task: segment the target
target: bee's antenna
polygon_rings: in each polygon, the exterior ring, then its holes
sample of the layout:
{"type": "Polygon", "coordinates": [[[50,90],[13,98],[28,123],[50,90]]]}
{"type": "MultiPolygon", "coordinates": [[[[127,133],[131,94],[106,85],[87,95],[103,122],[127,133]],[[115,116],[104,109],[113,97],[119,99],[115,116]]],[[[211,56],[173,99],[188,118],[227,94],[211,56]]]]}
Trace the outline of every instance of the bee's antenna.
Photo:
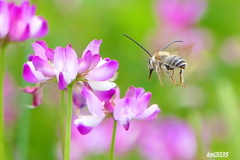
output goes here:
{"type": "Polygon", "coordinates": [[[178,41],[174,41],[170,43],[159,51],[162,51],[174,43],[178,42],[182,42],[183,44],[183,41],[182,41],[176,40],[178,41]]]}
{"type": "Polygon", "coordinates": [[[123,35],[131,40],[139,46],[146,52],[148,53],[151,58],[153,56],[141,45],[130,37],[128,35],[124,34],[123,35]]]}

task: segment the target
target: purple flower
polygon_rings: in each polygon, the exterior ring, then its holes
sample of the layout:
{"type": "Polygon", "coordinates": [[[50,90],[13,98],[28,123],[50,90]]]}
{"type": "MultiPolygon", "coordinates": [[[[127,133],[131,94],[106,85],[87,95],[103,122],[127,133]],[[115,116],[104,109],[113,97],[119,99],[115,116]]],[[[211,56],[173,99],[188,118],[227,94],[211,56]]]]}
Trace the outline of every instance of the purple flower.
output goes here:
{"type": "Polygon", "coordinates": [[[149,92],[144,93],[144,89],[140,88],[130,87],[127,92],[124,98],[117,100],[116,103],[113,114],[114,114],[114,119],[120,122],[121,125],[127,130],[129,129],[131,120],[133,119],[140,120],[152,120],[156,118],[158,113],[160,112],[160,110],[156,104],[152,105],[149,108],[148,105],[151,97],[151,93],[149,92]]]}
{"type": "Polygon", "coordinates": [[[86,99],[86,103],[88,110],[90,114],[87,115],[79,114],[77,119],[74,122],[78,129],[81,134],[88,134],[92,129],[100,124],[105,117],[110,117],[113,115],[114,119],[117,120],[124,126],[125,130],[128,130],[132,119],[151,120],[155,119],[160,110],[156,104],[152,105],[148,108],[148,104],[152,94],[148,92],[144,93],[144,89],[140,88],[130,87],[126,94],[125,98],[120,99],[120,95],[119,88],[99,93],[95,93],[87,87],[83,87],[81,95],[86,99]],[[116,95],[113,97],[114,93],[116,95]]]}
{"type": "Polygon", "coordinates": [[[100,45],[102,41],[93,40],[93,41],[89,43],[89,44],[84,51],[82,55],[82,58],[78,60],[79,67],[78,70],[79,76],[78,76],[80,79],[83,78],[87,80],[87,84],[94,90],[101,91],[110,90],[110,89],[115,87],[117,85],[116,84],[112,82],[116,79],[116,72],[118,68],[118,62],[114,60],[110,60],[109,58],[102,59],[99,54],[99,51],[100,45]]]}
{"type": "Polygon", "coordinates": [[[23,77],[27,82],[32,83],[43,83],[56,77],[57,81],[58,81],[59,89],[63,89],[75,79],[77,75],[78,69],[78,65],[77,56],[75,52],[71,47],[69,44],[66,48],[58,47],[56,47],[55,50],[50,49],[46,48],[46,44],[42,41],[43,42],[33,43],[32,45],[35,55],[30,56],[28,62],[24,64],[23,69],[23,77]]]}
{"type": "Polygon", "coordinates": [[[77,71],[78,67],[77,56],[75,52],[71,47],[72,46],[67,46],[66,48],[58,47],[56,47],[54,57],[54,68],[55,74],[58,80],[60,89],[63,89],[75,79],[77,75],[78,69],[77,71]]]}
{"type": "MultiPolygon", "coordinates": [[[[118,68],[118,62],[114,60],[110,60],[109,58],[102,59],[99,54],[99,50],[101,42],[102,41],[92,40],[84,51],[82,57],[78,59],[76,53],[69,44],[66,48],[56,47],[54,50],[47,47],[47,44],[43,41],[38,41],[32,44],[34,54],[29,56],[28,62],[23,65],[23,77],[27,82],[32,83],[45,83],[49,81],[58,81],[58,85],[61,90],[66,88],[66,86],[73,82],[79,82],[80,86],[85,86],[96,94],[101,100],[108,101],[115,92],[113,88],[117,85],[113,82],[116,78],[116,72],[118,68]]],[[[77,106],[81,106],[85,101],[80,102],[75,100],[78,95],[74,94],[74,101],[77,106]]],[[[84,94],[88,92],[83,91],[84,94]]]]}
{"type": "MultiPolygon", "coordinates": [[[[106,116],[108,111],[104,108],[105,101],[99,99],[91,90],[86,87],[83,86],[82,89],[81,95],[85,98],[87,107],[90,114],[87,115],[79,114],[78,117],[74,122],[78,129],[81,134],[88,134],[94,127],[98,126],[101,122],[106,116]]],[[[115,90],[113,89],[104,93],[109,95],[109,97],[112,97],[115,92],[115,90]]]]}
{"type": "Polygon", "coordinates": [[[0,37],[2,39],[6,39],[6,41],[22,41],[26,40],[30,38],[40,38],[46,36],[48,33],[48,27],[47,22],[43,17],[37,16],[35,14],[36,10],[36,6],[30,6],[29,2],[27,1],[23,1],[20,6],[18,6],[13,3],[7,3],[6,1],[2,0],[0,2],[0,28],[1,26],[0,37]]]}
{"type": "Polygon", "coordinates": [[[55,50],[49,49],[44,41],[38,41],[37,43],[33,43],[32,46],[34,51],[34,55],[29,56],[29,61],[24,64],[23,71],[23,77],[27,82],[32,83],[43,83],[53,79],[55,76],[57,80],[60,89],[63,89],[69,84],[77,77],[77,81],[84,81],[85,85],[96,91],[105,91],[113,88],[117,85],[112,82],[115,78],[116,72],[118,68],[118,62],[114,60],[108,59],[110,58],[102,59],[99,54],[99,49],[101,41],[93,40],[88,46],[83,53],[82,58],[78,59],[76,53],[69,44],[66,48],[56,47],[55,50]]]}

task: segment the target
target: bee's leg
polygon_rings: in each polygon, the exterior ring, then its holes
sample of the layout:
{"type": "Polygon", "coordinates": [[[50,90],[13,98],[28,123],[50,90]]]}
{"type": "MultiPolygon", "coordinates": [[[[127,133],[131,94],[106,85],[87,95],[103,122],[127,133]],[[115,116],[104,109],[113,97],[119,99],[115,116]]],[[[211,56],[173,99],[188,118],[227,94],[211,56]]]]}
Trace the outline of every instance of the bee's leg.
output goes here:
{"type": "Polygon", "coordinates": [[[176,83],[175,79],[173,77],[165,66],[166,65],[162,65],[161,67],[170,77],[175,85],[178,86],[176,83]]]}
{"type": "Polygon", "coordinates": [[[174,75],[174,68],[172,72],[172,78],[174,75]]]}
{"type": "Polygon", "coordinates": [[[180,74],[179,72],[180,78],[180,82],[182,86],[183,87],[187,87],[182,83],[184,83],[183,70],[184,69],[180,69],[180,74]]]}
{"type": "MultiPolygon", "coordinates": [[[[164,86],[161,79],[160,68],[158,67],[156,67],[156,72],[158,76],[158,78],[162,87],[164,87],[164,86]]],[[[162,70],[162,69],[161,68],[161,70],[162,70]]]]}
{"type": "Polygon", "coordinates": [[[161,67],[161,71],[164,78],[164,72],[162,68],[161,67]]]}

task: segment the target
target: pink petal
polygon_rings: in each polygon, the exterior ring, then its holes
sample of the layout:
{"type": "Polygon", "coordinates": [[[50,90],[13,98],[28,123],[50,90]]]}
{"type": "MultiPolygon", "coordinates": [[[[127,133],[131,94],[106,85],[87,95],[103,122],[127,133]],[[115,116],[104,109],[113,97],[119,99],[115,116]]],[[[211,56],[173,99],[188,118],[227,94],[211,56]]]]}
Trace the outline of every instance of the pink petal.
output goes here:
{"type": "Polygon", "coordinates": [[[61,90],[65,89],[68,84],[67,83],[62,72],[60,72],[59,76],[58,80],[59,78],[59,82],[58,85],[60,90],[61,90]]]}
{"type": "Polygon", "coordinates": [[[90,113],[93,114],[93,115],[101,118],[105,116],[102,110],[103,110],[103,102],[97,98],[95,94],[91,91],[85,87],[83,87],[82,90],[82,94],[85,99],[86,99],[86,103],[90,113]]]}
{"type": "Polygon", "coordinates": [[[129,88],[126,93],[124,97],[134,97],[135,93],[135,88],[136,87],[133,86],[129,87],[129,88]]]}
{"type": "Polygon", "coordinates": [[[47,61],[42,60],[40,57],[36,56],[34,58],[33,56],[32,62],[36,69],[36,71],[38,71],[42,73],[45,77],[53,77],[55,75],[53,66],[47,61]]]}
{"type": "Polygon", "coordinates": [[[19,31],[18,35],[20,35],[13,40],[17,41],[24,41],[31,37],[30,29],[30,25],[28,23],[22,31],[19,30],[19,31]]]}
{"type": "Polygon", "coordinates": [[[155,104],[151,106],[142,112],[143,113],[137,116],[136,115],[136,119],[142,119],[151,121],[152,120],[156,119],[159,112],[161,111],[159,107],[158,109],[158,105],[155,104]]]}
{"type": "Polygon", "coordinates": [[[112,89],[105,91],[99,91],[93,90],[93,91],[98,98],[103,101],[107,101],[110,100],[115,93],[115,89],[113,87],[112,89]]]}
{"type": "Polygon", "coordinates": [[[45,50],[48,49],[47,43],[43,40],[39,40],[35,42],[42,46],[45,50]]]}
{"type": "Polygon", "coordinates": [[[93,55],[98,54],[99,54],[100,45],[102,42],[102,40],[99,40],[99,41],[95,39],[96,40],[91,41],[86,48],[83,53],[82,56],[83,57],[87,52],[89,49],[91,51],[93,55]]]}
{"type": "Polygon", "coordinates": [[[143,88],[139,87],[140,88],[135,88],[135,95],[136,99],[139,99],[141,97],[145,90],[143,88]]]}
{"type": "Polygon", "coordinates": [[[37,87],[32,87],[28,86],[24,88],[20,88],[20,90],[24,92],[29,94],[33,94],[35,92],[36,88],[37,87]]]}
{"type": "Polygon", "coordinates": [[[148,104],[150,100],[152,94],[149,92],[147,92],[143,94],[140,99],[136,100],[138,101],[138,106],[136,112],[135,111],[136,115],[137,115],[141,114],[144,110],[148,108],[148,104]]]}
{"type": "Polygon", "coordinates": [[[85,126],[84,124],[80,124],[76,126],[78,127],[77,128],[80,133],[80,134],[85,135],[91,132],[94,128],[94,127],[85,126]]]}
{"type": "Polygon", "coordinates": [[[28,61],[32,61],[32,59],[36,56],[32,54],[30,55],[28,55],[28,61]]]}
{"type": "Polygon", "coordinates": [[[90,67],[89,65],[89,70],[93,69],[98,65],[101,60],[101,58],[99,54],[94,54],[92,57],[90,67]]]}
{"type": "Polygon", "coordinates": [[[122,125],[127,125],[130,120],[135,117],[135,115],[133,111],[136,107],[136,101],[135,99],[131,97],[126,97],[128,98],[119,99],[121,100],[117,101],[114,111],[114,119],[119,121],[121,124],[122,125]]]}
{"type": "MultiPolygon", "coordinates": [[[[56,70],[65,72],[64,73],[64,77],[65,75],[66,81],[68,79],[72,80],[75,79],[77,74],[78,68],[77,56],[75,52],[71,47],[67,46],[64,50],[62,47],[56,47],[54,57],[54,65],[56,69],[56,70]]],[[[66,82],[70,83],[69,81],[66,82]]]]}
{"type": "Polygon", "coordinates": [[[75,51],[69,46],[68,46],[64,49],[65,53],[65,62],[66,72],[69,72],[69,75],[71,79],[72,80],[76,78],[78,70],[78,64],[77,55],[75,51]]]}
{"type": "Polygon", "coordinates": [[[5,37],[8,34],[10,22],[10,18],[8,6],[8,3],[4,1],[0,1],[0,29],[1,27],[0,32],[0,37],[1,39],[5,37]]]}
{"type": "Polygon", "coordinates": [[[37,56],[38,56],[45,61],[49,60],[48,59],[45,54],[45,50],[43,46],[38,43],[32,43],[32,47],[34,51],[36,57],[37,56]]]}
{"type": "Polygon", "coordinates": [[[104,106],[104,110],[105,108],[106,112],[111,113],[113,113],[115,107],[113,103],[109,101],[105,101],[104,106]]]}
{"type": "Polygon", "coordinates": [[[65,59],[64,55],[63,51],[64,52],[63,48],[59,46],[60,47],[56,47],[55,49],[54,60],[54,66],[57,70],[62,71],[64,64],[64,59],[65,59]]]}
{"type": "Polygon", "coordinates": [[[48,31],[48,26],[47,22],[44,18],[36,16],[33,16],[33,17],[30,23],[30,32],[32,37],[35,38],[39,38],[43,37],[47,35],[49,30],[48,31]]]}
{"type": "Polygon", "coordinates": [[[120,98],[120,91],[119,87],[116,87],[115,91],[116,90],[114,101],[117,102],[120,98]]]}
{"type": "Polygon", "coordinates": [[[77,125],[77,128],[80,133],[84,135],[88,134],[91,130],[92,131],[93,128],[99,125],[104,118],[105,117],[98,117],[90,115],[88,116],[83,115],[81,116],[77,119],[74,122],[75,125],[77,125]]]}
{"type": "Polygon", "coordinates": [[[40,83],[45,82],[51,78],[47,77],[44,77],[42,73],[35,70],[33,64],[30,62],[28,62],[24,64],[23,69],[23,76],[24,80],[30,83],[40,83]]]}
{"type": "Polygon", "coordinates": [[[27,25],[26,21],[23,21],[27,18],[23,13],[23,11],[22,7],[15,6],[14,2],[9,5],[10,15],[11,17],[9,35],[10,40],[15,41],[22,41],[26,39],[30,36],[30,29],[29,25],[27,25]],[[25,19],[23,19],[24,17],[25,19]]]}
{"type": "Polygon", "coordinates": [[[130,125],[130,121],[131,120],[127,119],[127,123],[123,125],[124,128],[127,132],[129,129],[130,125]]]}
{"type": "Polygon", "coordinates": [[[135,97],[137,99],[144,93],[144,89],[140,87],[141,88],[136,88],[133,86],[131,86],[127,91],[125,95],[125,97],[135,97]]]}
{"type": "Polygon", "coordinates": [[[21,90],[26,93],[32,94],[33,95],[33,99],[32,103],[31,108],[34,108],[38,106],[42,103],[42,95],[43,89],[42,85],[37,85],[33,87],[29,87],[29,86],[22,89],[21,90]]]}
{"type": "Polygon", "coordinates": [[[78,73],[80,73],[80,74],[88,70],[91,62],[92,56],[92,55],[91,51],[88,51],[84,56],[83,58],[78,60],[78,73]]]}
{"type": "Polygon", "coordinates": [[[53,64],[54,62],[54,50],[49,48],[50,49],[46,49],[45,53],[48,60],[50,60],[53,64]]]}
{"type": "Polygon", "coordinates": [[[97,81],[104,81],[109,79],[113,77],[115,74],[118,68],[118,62],[114,60],[113,60],[111,61],[110,61],[97,68],[96,68],[90,72],[89,71],[89,75],[86,76],[87,79],[97,81]]]}

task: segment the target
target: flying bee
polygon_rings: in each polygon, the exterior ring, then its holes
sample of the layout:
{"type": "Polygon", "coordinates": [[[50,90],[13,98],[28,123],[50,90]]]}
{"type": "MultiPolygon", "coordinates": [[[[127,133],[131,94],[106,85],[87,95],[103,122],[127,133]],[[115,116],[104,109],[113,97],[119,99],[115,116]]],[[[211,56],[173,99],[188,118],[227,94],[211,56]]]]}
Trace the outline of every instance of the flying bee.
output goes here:
{"type": "Polygon", "coordinates": [[[153,55],[152,55],[142,46],[137,42],[130,37],[124,34],[122,34],[134,42],[139,46],[146,52],[149,54],[150,58],[148,63],[148,67],[150,71],[149,74],[149,80],[150,80],[152,73],[155,70],[158,76],[158,78],[162,87],[164,87],[164,86],[161,79],[161,72],[164,77],[164,72],[168,74],[175,85],[178,86],[173,76],[174,76],[174,70],[177,68],[181,69],[180,70],[179,74],[180,76],[180,82],[182,87],[185,87],[184,83],[183,70],[183,69],[187,68],[187,62],[182,58],[181,57],[174,54],[169,53],[171,52],[162,51],[174,43],[179,42],[184,42],[182,41],[174,41],[170,43],[159,51],[153,55]],[[172,74],[168,71],[172,70],[172,74]]]}

